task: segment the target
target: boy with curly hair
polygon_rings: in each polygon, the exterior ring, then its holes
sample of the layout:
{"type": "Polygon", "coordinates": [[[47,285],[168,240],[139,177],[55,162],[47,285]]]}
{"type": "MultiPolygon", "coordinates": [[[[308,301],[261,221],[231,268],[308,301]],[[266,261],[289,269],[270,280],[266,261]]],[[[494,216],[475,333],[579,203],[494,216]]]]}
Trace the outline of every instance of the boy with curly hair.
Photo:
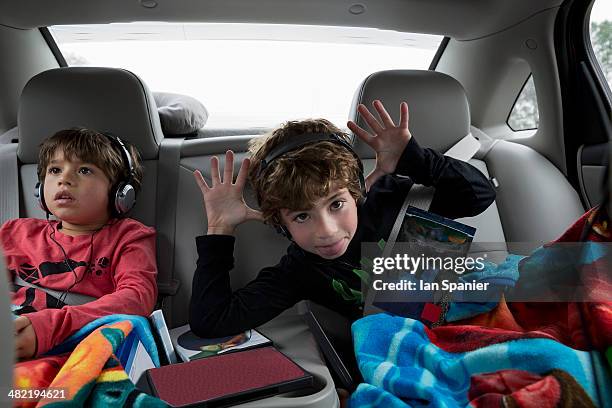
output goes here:
{"type": "Polygon", "coordinates": [[[156,277],[155,230],[125,216],[123,209],[115,204],[117,188],[127,180],[138,191],[143,174],[138,151],[133,147],[126,148],[119,139],[83,128],[74,128],[60,131],[43,141],[39,152],[38,175],[43,209],[47,212],[47,219],[23,218],[8,221],[0,227],[0,240],[14,290],[12,301],[17,317],[14,322],[16,356],[23,359],[44,354],[86,324],[104,315],[119,313],[147,316],[153,309],[157,295],[156,277]],[[70,300],[76,296],[90,301],[84,304],[76,304],[70,300]]]}
{"type": "Polygon", "coordinates": [[[251,147],[251,159],[245,159],[233,184],[233,152],[227,151],[224,171],[221,179],[218,157],[211,158],[211,185],[206,182],[199,171],[195,171],[195,178],[202,192],[208,221],[207,235],[196,238],[199,257],[194,275],[190,311],[190,324],[194,333],[204,337],[225,336],[258,326],[270,320],[300,300],[309,299],[354,320],[362,315],[361,279],[353,270],[360,269],[361,243],[387,239],[402,204],[413,183],[437,187],[430,211],[449,218],[474,216],[485,210],[494,200],[495,192],[483,174],[471,165],[420,147],[408,129],[408,106],[404,101],[400,106],[400,123],[396,126],[379,100],[373,104],[379,116],[378,120],[363,104],[357,108],[374,133],[367,132],[352,121],[347,122],[350,130],[376,151],[376,165],[365,181],[365,197],[360,181],[360,163],[354,152],[341,143],[326,140],[307,143],[286,152],[268,163],[263,161],[277,147],[294,143],[313,134],[326,134],[332,139],[350,140],[348,135],[324,119],[289,122],[266,137],[255,139],[251,147]],[[239,290],[231,292],[229,273],[233,266],[234,230],[246,220],[261,220],[279,228],[292,242],[279,264],[262,269],[254,280],[239,290]],[[260,204],[261,212],[247,206],[243,199],[243,190],[248,175],[260,204]]]}

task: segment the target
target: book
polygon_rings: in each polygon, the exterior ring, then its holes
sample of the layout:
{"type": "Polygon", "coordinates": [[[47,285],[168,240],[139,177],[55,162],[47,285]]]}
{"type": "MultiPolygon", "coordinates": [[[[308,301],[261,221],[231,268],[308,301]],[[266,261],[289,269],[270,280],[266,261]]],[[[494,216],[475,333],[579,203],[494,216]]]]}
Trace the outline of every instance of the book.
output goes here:
{"type": "MultiPolygon", "coordinates": [[[[152,359],[142,342],[138,338],[136,332],[132,332],[125,340],[116,357],[122,362],[125,362],[124,368],[130,379],[135,384],[139,383],[143,373],[148,370],[156,367],[152,359]]],[[[164,363],[174,364],[178,362],[174,348],[172,343],[162,310],[154,310],[148,318],[153,336],[159,353],[160,360],[164,363]]]]}
{"type": "Polygon", "coordinates": [[[396,284],[409,289],[401,291],[385,291],[377,292],[372,305],[390,313],[419,320],[431,326],[439,324],[443,322],[452,294],[447,288],[449,283],[457,281],[459,275],[467,271],[464,259],[467,255],[476,231],[474,227],[410,206],[405,213],[396,241],[392,245],[391,256],[407,256],[412,258],[409,264],[410,270],[397,270],[387,275],[385,281],[396,284]]]}
{"type": "MultiPolygon", "coordinates": [[[[134,335],[130,334],[125,341],[130,343],[123,349],[127,355],[127,361],[124,368],[130,379],[135,385],[140,381],[141,376],[149,369],[156,368],[149,354],[140,340],[134,335]]],[[[117,356],[122,362],[123,356],[117,356]]]]}
{"type": "Polygon", "coordinates": [[[273,344],[272,341],[256,330],[253,329],[245,331],[236,335],[216,338],[201,338],[194,334],[190,329],[189,325],[185,325],[170,330],[170,336],[175,350],[181,360],[185,362],[217,355],[232,352],[250,349],[273,344]]]}
{"type": "MultiPolygon", "coordinates": [[[[176,354],[162,310],[154,310],[149,317],[149,321],[159,350],[163,352],[163,356],[166,360],[161,363],[174,364],[178,362],[176,354]]],[[[160,357],[162,357],[162,353],[160,353],[160,357]]]]}

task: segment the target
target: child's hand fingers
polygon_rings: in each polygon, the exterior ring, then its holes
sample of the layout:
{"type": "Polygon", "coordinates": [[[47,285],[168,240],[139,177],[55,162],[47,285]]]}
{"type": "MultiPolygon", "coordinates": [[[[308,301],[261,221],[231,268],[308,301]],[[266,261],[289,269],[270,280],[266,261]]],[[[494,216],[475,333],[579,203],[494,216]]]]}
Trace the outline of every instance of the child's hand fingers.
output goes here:
{"type": "Polygon", "coordinates": [[[217,156],[213,156],[210,161],[211,171],[211,175],[212,187],[215,187],[216,185],[221,184],[219,169],[219,160],[217,156]]]}
{"type": "Polygon", "coordinates": [[[400,104],[400,128],[404,129],[408,129],[409,117],[409,112],[408,105],[405,101],[400,104]]]}
{"type": "Polygon", "coordinates": [[[210,188],[206,182],[206,181],[203,176],[199,170],[195,170],[194,173],[194,177],[198,186],[203,194],[208,192],[210,188]]]}
{"type": "Polygon", "coordinates": [[[378,121],[372,114],[365,105],[361,104],[358,107],[358,111],[373,131],[377,134],[379,134],[385,130],[378,121]]]}
{"type": "Polygon", "coordinates": [[[391,128],[395,127],[395,125],[392,119],[384,107],[384,106],[380,100],[374,100],[373,105],[386,128],[391,128]]]}
{"type": "Polygon", "coordinates": [[[354,122],[352,121],[348,121],[347,123],[347,127],[355,134],[365,141],[374,137],[374,136],[370,134],[370,133],[359,126],[354,122]]]}
{"type": "Polygon", "coordinates": [[[237,176],[235,184],[237,188],[241,190],[243,189],[247,179],[249,166],[250,166],[250,159],[246,158],[242,161],[242,163],[237,176]]]}
{"type": "Polygon", "coordinates": [[[364,142],[376,150],[375,145],[376,147],[376,137],[375,137],[352,121],[347,122],[347,127],[364,142]]]}
{"type": "Polygon", "coordinates": [[[233,180],[233,171],[234,155],[233,151],[229,150],[226,153],[225,160],[223,178],[222,182],[231,184],[233,180]]]}

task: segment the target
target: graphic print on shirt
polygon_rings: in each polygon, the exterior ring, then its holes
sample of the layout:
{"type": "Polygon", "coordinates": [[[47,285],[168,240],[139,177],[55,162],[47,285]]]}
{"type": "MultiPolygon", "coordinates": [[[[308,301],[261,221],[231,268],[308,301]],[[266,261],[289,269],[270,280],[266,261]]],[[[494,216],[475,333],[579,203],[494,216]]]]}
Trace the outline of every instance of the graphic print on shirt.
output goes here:
{"type": "MultiPolygon", "coordinates": [[[[94,276],[99,277],[106,276],[110,265],[110,261],[108,257],[100,257],[90,264],[86,261],[76,261],[70,258],[64,261],[56,262],[46,261],[40,264],[38,268],[28,263],[24,263],[19,266],[18,271],[10,270],[11,273],[15,273],[25,281],[31,283],[45,287],[44,283],[39,282],[44,279],[44,277],[52,275],[69,274],[68,280],[66,282],[66,288],[74,284],[74,279],[73,270],[76,274],[77,268],[86,267],[85,273],[93,273],[94,276]]],[[[27,288],[25,292],[25,300],[18,306],[21,306],[20,313],[23,313],[35,311],[32,305],[35,298],[35,293],[39,292],[44,293],[41,291],[37,291],[33,288],[27,288]]],[[[60,308],[66,304],[59,302],[55,298],[50,295],[45,293],[47,308],[60,308]]],[[[15,292],[23,287],[14,283],[13,288],[15,292]]]]}

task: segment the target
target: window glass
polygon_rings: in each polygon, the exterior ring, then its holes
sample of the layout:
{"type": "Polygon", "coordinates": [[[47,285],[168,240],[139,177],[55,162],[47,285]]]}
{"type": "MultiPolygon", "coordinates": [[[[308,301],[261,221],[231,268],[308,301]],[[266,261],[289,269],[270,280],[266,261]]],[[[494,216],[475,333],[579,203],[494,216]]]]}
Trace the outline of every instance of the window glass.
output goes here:
{"type": "Polygon", "coordinates": [[[608,85],[612,88],[612,2],[609,0],[595,0],[591,9],[590,24],[590,36],[591,42],[596,58],[607,81],[608,85]]]}
{"type": "Polygon", "coordinates": [[[171,92],[193,96],[206,106],[210,114],[207,127],[273,127],[284,121],[312,117],[325,117],[341,127],[345,126],[353,96],[360,82],[372,72],[389,69],[427,69],[443,37],[363,28],[279,25],[231,24],[123,23],[115,24],[49,27],[68,65],[118,67],[127,69],[139,75],[153,91],[171,92]]]}
{"type": "Polygon", "coordinates": [[[537,129],[539,124],[539,117],[536,91],[533,79],[533,76],[530,75],[514,105],[508,120],[508,124],[512,130],[517,131],[535,129],[537,129]]]}

